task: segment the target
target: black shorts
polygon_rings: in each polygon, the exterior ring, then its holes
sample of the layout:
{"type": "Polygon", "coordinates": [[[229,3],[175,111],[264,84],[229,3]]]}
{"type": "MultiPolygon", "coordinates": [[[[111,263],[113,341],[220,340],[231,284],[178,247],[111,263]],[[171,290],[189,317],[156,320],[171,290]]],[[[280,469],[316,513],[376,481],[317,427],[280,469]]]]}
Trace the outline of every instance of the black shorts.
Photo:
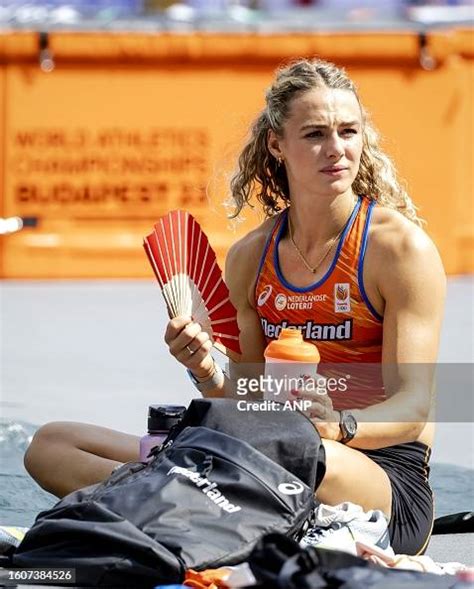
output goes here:
{"type": "Polygon", "coordinates": [[[428,464],[431,451],[429,447],[419,442],[411,442],[388,447],[376,450],[361,450],[387,473],[390,480],[392,489],[392,506],[389,530],[392,546],[396,554],[422,554],[425,550],[431,535],[434,517],[433,494],[428,481],[429,473],[429,468],[428,464]]]}

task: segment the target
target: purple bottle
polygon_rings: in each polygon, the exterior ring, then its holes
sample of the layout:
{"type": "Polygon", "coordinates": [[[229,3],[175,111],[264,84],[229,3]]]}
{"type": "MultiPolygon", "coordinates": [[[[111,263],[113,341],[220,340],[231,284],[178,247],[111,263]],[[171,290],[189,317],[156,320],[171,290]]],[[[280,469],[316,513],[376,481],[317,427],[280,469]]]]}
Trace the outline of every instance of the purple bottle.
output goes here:
{"type": "Polygon", "coordinates": [[[152,448],[161,445],[168,435],[170,428],[178,423],[182,417],[186,409],[184,406],[170,405],[163,405],[150,405],[148,412],[148,434],[142,437],[140,441],[140,461],[146,462],[150,459],[149,454],[152,448]]]}

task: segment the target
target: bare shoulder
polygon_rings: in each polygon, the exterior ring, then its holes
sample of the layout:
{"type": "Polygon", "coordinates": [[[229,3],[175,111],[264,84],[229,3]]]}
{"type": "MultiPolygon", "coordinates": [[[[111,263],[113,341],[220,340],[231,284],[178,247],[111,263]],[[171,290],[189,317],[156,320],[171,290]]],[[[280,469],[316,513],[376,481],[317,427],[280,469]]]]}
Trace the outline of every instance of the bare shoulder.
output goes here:
{"type": "Polygon", "coordinates": [[[384,207],[375,207],[372,221],[369,232],[369,245],[372,255],[379,257],[387,262],[400,263],[404,261],[414,262],[418,261],[431,261],[442,266],[438,251],[434,243],[427,233],[420,227],[395,210],[384,207]]]}
{"type": "Polygon", "coordinates": [[[368,237],[367,256],[367,263],[369,271],[382,292],[396,283],[401,286],[404,281],[410,282],[412,276],[416,275],[431,280],[437,281],[441,283],[445,281],[445,275],[441,259],[435,244],[426,232],[420,227],[395,210],[384,207],[375,207],[368,237]]]}
{"type": "Polygon", "coordinates": [[[259,263],[263,249],[270,233],[277,219],[273,217],[266,220],[256,228],[251,231],[232,245],[227,255],[226,266],[245,262],[246,264],[259,263]]]}
{"type": "Polygon", "coordinates": [[[225,268],[226,280],[228,286],[231,292],[236,289],[241,292],[244,288],[250,292],[254,286],[260,262],[267,240],[276,221],[275,216],[264,221],[263,223],[232,245],[227,255],[225,268]]]}

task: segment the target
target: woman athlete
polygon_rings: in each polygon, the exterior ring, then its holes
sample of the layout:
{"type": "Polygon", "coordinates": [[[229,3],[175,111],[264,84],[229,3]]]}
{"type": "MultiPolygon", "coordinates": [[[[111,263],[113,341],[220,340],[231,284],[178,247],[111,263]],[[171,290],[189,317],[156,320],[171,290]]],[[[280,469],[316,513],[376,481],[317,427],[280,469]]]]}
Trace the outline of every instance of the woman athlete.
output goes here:
{"type": "MultiPolygon", "coordinates": [[[[387,515],[392,546],[396,552],[415,554],[425,550],[433,525],[433,497],[428,481],[428,463],[434,432],[431,410],[432,378],[429,368],[436,361],[445,294],[445,275],[437,250],[420,225],[414,205],[397,180],[393,164],[382,151],[354,85],[343,70],[322,60],[298,60],[279,70],[266,96],[266,106],[254,123],[249,141],[241,153],[231,187],[237,215],[256,195],[268,219],[230,248],[226,263],[226,281],[239,318],[242,365],[262,362],[265,345],[285,326],[298,326],[307,340],[317,342],[323,363],[345,363],[381,366],[383,382],[359,398],[325,395],[299,390],[299,396],[312,402],[307,412],[322,437],[326,455],[326,473],[316,493],[321,502],[334,505],[347,500],[360,505],[366,510],[379,509],[387,515]]],[[[42,427],[35,436],[24,460],[29,473],[46,489],[59,496],[106,478],[118,463],[138,459],[138,437],[90,425],[53,422],[42,427]]],[[[234,384],[221,374],[210,353],[212,346],[207,334],[191,318],[179,317],[170,321],[164,337],[172,355],[191,372],[196,384],[206,397],[229,395],[234,384]]]]}

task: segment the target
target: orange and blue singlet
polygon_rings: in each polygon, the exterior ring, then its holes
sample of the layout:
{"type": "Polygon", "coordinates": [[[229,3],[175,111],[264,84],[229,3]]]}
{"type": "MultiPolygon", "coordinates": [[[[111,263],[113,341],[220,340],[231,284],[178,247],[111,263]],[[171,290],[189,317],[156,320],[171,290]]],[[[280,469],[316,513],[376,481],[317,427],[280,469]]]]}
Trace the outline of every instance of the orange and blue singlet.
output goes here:
{"type": "Polygon", "coordinates": [[[288,228],[288,209],[280,213],[269,236],[260,262],[255,291],[256,308],[267,343],[278,336],[282,328],[295,327],[301,330],[305,340],[316,344],[321,355],[320,374],[333,374],[334,365],[345,364],[350,363],[351,386],[349,391],[335,391],[331,396],[335,408],[353,408],[367,406],[385,400],[380,367],[382,351],[383,319],[372,306],[365,291],[363,279],[363,270],[368,231],[375,202],[360,196],[339,240],[334,258],[325,275],[315,283],[305,287],[297,287],[288,282],[282,274],[279,261],[278,244],[288,228]]]}

